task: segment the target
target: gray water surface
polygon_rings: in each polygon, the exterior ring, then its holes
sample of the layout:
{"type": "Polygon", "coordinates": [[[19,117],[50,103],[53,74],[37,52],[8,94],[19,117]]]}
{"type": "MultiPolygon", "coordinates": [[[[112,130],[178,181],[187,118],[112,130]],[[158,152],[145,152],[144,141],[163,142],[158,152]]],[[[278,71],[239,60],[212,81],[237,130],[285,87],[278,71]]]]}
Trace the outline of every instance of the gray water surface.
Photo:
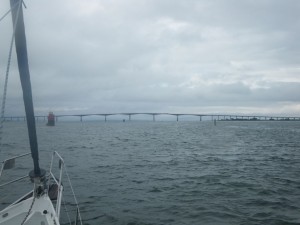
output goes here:
{"type": "MultiPolygon", "coordinates": [[[[132,122],[58,122],[55,127],[48,127],[42,122],[37,123],[41,164],[48,168],[51,151],[57,151],[64,157],[80,206],[84,224],[149,225],[171,224],[182,225],[207,224],[211,225],[260,224],[300,224],[300,122],[259,121],[229,121],[217,122],[217,127],[211,122],[132,122]]],[[[0,156],[2,161],[5,156],[28,152],[28,144],[25,122],[10,122],[5,125],[4,145],[0,156]]],[[[27,168],[23,166],[20,172],[27,168]]]]}

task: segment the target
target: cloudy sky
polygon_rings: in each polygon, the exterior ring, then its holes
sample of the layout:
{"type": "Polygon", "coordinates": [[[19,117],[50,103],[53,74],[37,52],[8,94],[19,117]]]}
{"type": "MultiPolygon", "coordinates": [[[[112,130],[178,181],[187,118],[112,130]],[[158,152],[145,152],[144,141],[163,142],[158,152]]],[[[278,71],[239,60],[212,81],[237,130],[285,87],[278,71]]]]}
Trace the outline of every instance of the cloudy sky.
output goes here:
{"type": "MultiPolygon", "coordinates": [[[[45,115],[50,109],[57,114],[131,112],[209,113],[279,115],[300,116],[300,110],[300,1],[296,0],[50,0],[25,0],[27,8],[24,13],[35,109],[37,115],[45,115]]],[[[19,80],[16,68],[16,57],[14,53],[9,83],[6,115],[24,115],[19,80]]],[[[0,24],[1,71],[0,88],[2,96],[9,41],[11,34],[11,18],[7,17],[0,24]]],[[[9,0],[0,0],[0,17],[9,9],[9,0]]]]}

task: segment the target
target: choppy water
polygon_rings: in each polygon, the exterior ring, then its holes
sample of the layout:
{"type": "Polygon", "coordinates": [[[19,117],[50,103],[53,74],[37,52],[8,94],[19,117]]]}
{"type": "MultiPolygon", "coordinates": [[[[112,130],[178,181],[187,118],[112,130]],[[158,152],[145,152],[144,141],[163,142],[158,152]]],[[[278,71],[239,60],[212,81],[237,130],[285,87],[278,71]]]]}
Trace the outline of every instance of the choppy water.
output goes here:
{"type": "MultiPolygon", "coordinates": [[[[56,149],[65,159],[81,208],[84,224],[153,225],[167,224],[182,225],[208,224],[212,225],[259,224],[300,224],[300,122],[236,122],[218,122],[216,127],[210,122],[132,122],[123,123],[115,122],[86,122],[82,123],[60,122],[54,127],[46,127],[43,122],[38,123],[38,133],[41,163],[45,164],[51,152],[56,149]]],[[[12,150],[16,149],[20,152],[28,152],[23,143],[27,146],[25,122],[12,122],[5,125],[4,146],[2,150],[1,161],[5,155],[13,155],[12,150]]]]}

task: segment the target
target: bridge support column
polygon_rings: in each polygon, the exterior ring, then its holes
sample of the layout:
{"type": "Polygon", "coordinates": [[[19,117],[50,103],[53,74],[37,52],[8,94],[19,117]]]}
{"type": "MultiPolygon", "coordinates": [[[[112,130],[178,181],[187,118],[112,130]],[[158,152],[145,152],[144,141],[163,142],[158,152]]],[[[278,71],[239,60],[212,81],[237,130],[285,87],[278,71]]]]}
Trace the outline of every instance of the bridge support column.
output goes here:
{"type": "Polygon", "coordinates": [[[104,115],[105,119],[105,122],[107,122],[107,115],[104,115]]]}
{"type": "Polygon", "coordinates": [[[202,119],[202,116],[199,116],[199,120],[201,123],[202,119]]]}
{"type": "Polygon", "coordinates": [[[80,122],[82,122],[82,116],[80,116],[80,122]]]}
{"type": "Polygon", "coordinates": [[[155,122],[155,114],[153,114],[153,122],[155,122]]]}
{"type": "Polygon", "coordinates": [[[179,120],[179,115],[176,115],[177,119],[177,123],[179,120]]]}
{"type": "Polygon", "coordinates": [[[129,121],[131,121],[131,114],[127,115],[129,116],[129,121]]]}

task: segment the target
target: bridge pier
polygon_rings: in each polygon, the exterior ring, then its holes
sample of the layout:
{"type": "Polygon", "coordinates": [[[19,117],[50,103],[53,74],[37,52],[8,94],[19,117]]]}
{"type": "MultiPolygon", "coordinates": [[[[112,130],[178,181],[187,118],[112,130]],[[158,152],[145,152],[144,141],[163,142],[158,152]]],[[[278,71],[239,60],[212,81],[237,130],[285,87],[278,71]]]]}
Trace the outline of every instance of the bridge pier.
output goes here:
{"type": "Polygon", "coordinates": [[[202,116],[199,116],[199,120],[201,123],[202,119],[202,116]]]}
{"type": "Polygon", "coordinates": [[[176,115],[177,119],[177,123],[179,120],[179,115],[176,115]]]}
{"type": "Polygon", "coordinates": [[[107,122],[107,115],[104,115],[105,119],[105,122],[107,122]]]}
{"type": "Polygon", "coordinates": [[[127,115],[129,116],[129,121],[131,121],[131,114],[127,115]]]}
{"type": "Polygon", "coordinates": [[[153,114],[153,122],[155,122],[155,114],[153,114]]]}

